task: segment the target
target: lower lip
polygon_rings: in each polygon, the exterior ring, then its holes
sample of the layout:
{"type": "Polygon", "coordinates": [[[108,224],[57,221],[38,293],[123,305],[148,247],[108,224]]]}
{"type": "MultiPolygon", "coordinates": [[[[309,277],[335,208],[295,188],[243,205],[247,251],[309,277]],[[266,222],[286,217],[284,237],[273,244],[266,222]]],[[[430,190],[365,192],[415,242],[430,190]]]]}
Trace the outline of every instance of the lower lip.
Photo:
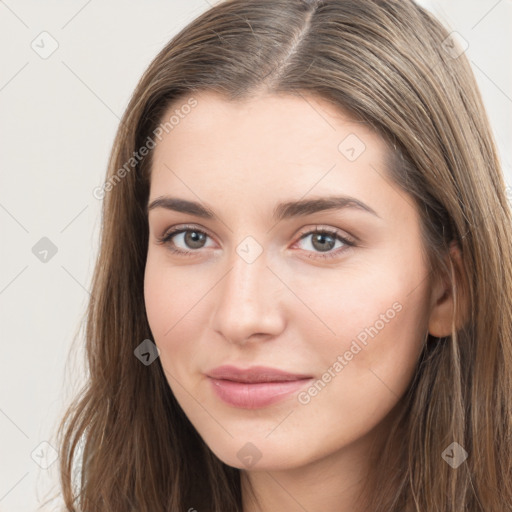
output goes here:
{"type": "Polygon", "coordinates": [[[213,389],[219,398],[228,404],[239,408],[250,409],[255,409],[265,407],[280,401],[301,388],[313,379],[303,379],[290,381],[252,383],[245,383],[219,379],[209,378],[212,383],[213,389]]]}

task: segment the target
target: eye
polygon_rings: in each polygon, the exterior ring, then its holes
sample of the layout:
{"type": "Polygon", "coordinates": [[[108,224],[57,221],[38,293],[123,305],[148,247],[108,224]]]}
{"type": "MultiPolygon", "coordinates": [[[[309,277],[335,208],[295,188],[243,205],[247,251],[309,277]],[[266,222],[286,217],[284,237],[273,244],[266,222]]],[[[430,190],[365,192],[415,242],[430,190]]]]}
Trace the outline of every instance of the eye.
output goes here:
{"type": "Polygon", "coordinates": [[[175,253],[185,255],[191,255],[199,249],[203,248],[205,240],[210,236],[205,232],[192,226],[181,226],[165,233],[162,237],[158,238],[158,243],[167,245],[170,250],[175,253]],[[194,250],[189,250],[177,248],[176,245],[175,238],[180,243],[194,250]]]}
{"type": "MultiPolygon", "coordinates": [[[[308,245],[313,248],[313,251],[306,249],[308,258],[323,259],[339,256],[343,252],[356,245],[355,241],[345,236],[341,236],[339,231],[327,228],[318,228],[314,229],[301,234],[298,243],[310,237],[312,237],[308,245]],[[342,244],[333,252],[337,241],[342,244]]],[[[193,226],[178,226],[157,239],[157,242],[168,246],[169,250],[174,253],[186,256],[191,256],[196,253],[201,249],[205,247],[205,243],[209,235],[204,231],[193,226]],[[176,247],[177,243],[185,246],[185,248],[176,247]]]]}
{"type": "Polygon", "coordinates": [[[307,258],[323,259],[336,257],[350,248],[356,245],[354,241],[345,236],[341,236],[339,231],[327,228],[319,228],[317,225],[317,228],[302,234],[298,243],[311,237],[310,242],[306,245],[313,248],[313,255],[310,250],[306,250],[311,254],[307,254],[307,258]],[[340,241],[342,247],[338,246],[337,250],[333,251],[335,247],[336,241],[340,241]],[[315,252],[317,250],[320,252],[315,252]]]}

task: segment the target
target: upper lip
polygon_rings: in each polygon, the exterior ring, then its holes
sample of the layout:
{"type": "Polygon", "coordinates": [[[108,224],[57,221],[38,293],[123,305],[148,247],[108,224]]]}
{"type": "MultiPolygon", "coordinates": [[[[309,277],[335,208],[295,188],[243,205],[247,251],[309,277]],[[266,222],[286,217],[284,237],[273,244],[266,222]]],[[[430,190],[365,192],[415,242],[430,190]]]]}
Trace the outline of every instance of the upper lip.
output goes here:
{"type": "Polygon", "coordinates": [[[279,382],[292,381],[310,378],[312,377],[309,375],[292,373],[274,368],[262,366],[254,366],[247,368],[241,368],[230,365],[222,365],[211,370],[206,374],[210,377],[217,379],[231,380],[231,381],[252,383],[261,382],[279,382]]]}

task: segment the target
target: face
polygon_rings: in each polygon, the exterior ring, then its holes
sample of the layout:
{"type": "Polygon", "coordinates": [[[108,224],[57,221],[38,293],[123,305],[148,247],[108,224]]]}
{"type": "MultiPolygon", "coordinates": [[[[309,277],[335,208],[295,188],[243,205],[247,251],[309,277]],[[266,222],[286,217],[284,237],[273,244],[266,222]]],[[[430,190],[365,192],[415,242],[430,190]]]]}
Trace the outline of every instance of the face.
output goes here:
{"type": "MultiPolygon", "coordinates": [[[[210,92],[194,95],[197,104],[157,142],[153,155],[148,218],[150,234],[145,275],[145,301],[148,319],[171,390],[194,427],[216,455],[227,464],[243,469],[274,469],[297,468],[361,443],[381,426],[409,385],[427,332],[431,305],[429,271],[423,258],[419,215],[410,198],[388,179],[385,165],[387,148],[380,137],[324,100],[291,96],[264,96],[240,103],[230,102],[210,92]],[[331,203],[317,202],[330,197],[331,203]]],[[[170,107],[166,120],[181,105],[170,107]]]]}

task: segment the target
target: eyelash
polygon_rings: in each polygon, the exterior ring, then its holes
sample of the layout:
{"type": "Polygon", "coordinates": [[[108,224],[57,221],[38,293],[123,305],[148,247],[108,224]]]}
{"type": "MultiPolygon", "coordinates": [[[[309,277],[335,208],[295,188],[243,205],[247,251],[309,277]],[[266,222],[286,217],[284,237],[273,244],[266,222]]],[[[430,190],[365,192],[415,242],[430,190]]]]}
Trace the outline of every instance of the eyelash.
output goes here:
{"type": "MultiPolygon", "coordinates": [[[[326,234],[342,242],[346,247],[330,252],[323,254],[319,252],[313,253],[316,255],[307,254],[306,257],[314,259],[329,259],[339,256],[340,252],[344,252],[356,246],[355,242],[345,237],[340,236],[338,231],[327,228],[315,229],[300,234],[299,241],[308,236],[314,234],[326,234]]],[[[157,242],[160,244],[168,245],[169,250],[174,253],[185,256],[192,256],[199,251],[198,250],[192,251],[177,249],[170,244],[171,240],[175,235],[189,231],[203,234],[209,237],[208,233],[193,226],[187,226],[181,226],[165,233],[162,237],[157,237],[157,242]]],[[[306,251],[307,253],[311,253],[313,251],[306,251]]]]}

